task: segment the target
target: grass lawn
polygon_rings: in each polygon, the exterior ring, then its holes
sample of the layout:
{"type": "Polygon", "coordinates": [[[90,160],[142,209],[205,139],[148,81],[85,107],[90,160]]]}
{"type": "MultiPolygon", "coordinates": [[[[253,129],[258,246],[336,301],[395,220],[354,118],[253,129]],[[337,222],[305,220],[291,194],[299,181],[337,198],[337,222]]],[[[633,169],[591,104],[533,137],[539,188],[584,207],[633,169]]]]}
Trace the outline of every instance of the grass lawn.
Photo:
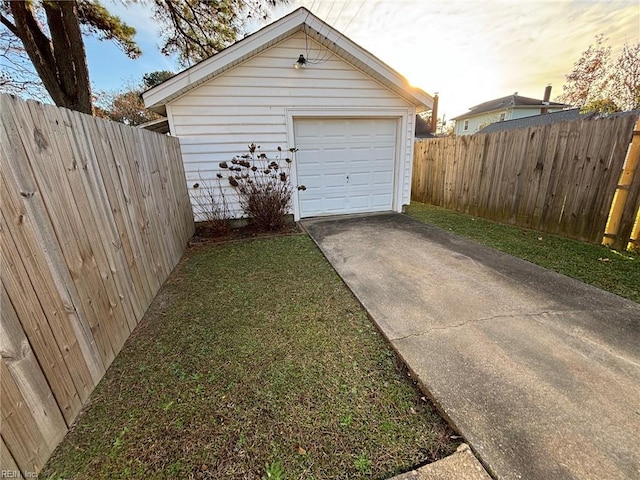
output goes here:
{"type": "Polygon", "coordinates": [[[453,453],[458,444],[451,430],[421,394],[350,292],[307,236],[297,235],[191,248],[158,295],[149,311],[92,395],[86,409],[46,465],[40,478],[112,479],[116,478],[319,479],[386,478],[453,453]]]}
{"type": "Polygon", "coordinates": [[[407,210],[407,214],[417,219],[526,260],[546,268],[577,279],[634,301],[640,303],[640,253],[617,252],[606,247],[581,242],[532,230],[506,225],[491,221],[462,214],[434,206],[413,202],[407,210]]]}

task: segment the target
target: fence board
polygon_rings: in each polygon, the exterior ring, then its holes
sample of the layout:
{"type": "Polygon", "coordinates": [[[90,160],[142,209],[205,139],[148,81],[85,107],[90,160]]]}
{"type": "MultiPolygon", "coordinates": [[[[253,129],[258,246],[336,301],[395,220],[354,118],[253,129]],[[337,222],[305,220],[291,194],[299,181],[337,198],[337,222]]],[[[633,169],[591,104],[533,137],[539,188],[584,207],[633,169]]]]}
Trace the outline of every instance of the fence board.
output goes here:
{"type": "Polygon", "coordinates": [[[85,228],[85,237],[90,245],[98,275],[98,279],[102,285],[102,289],[105,293],[105,307],[103,311],[108,311],[108,319],[106,323],[110,331],[110,338],[115,340],[114,346],[115,350],[119,350],[131,331],[135,328],[135,317],[128,297],[124,295],[125,288],[117,282],[118,277],[111,274],[114,267],[112,258],[108,254],[104,235],[109,235],[112,220],[106,211],[100,207],[100,198],[104,197],[104,190],[100,191],[91,187],[95,182],[95,165],[89,163],[90,157],[84,156],[80,149],[82,144],[78,140],[73,132],[79,128],[73,125],[69,118],[64,117],[63,111],[58,111],[60,122],[64,127],[64,131],[59,133],[61,137],[67,139],[67,151],[70,156],[64,159],[66,176],[78,208],[79,214],[85,228]]]}
{"type": "Polygon", "coordinates": [[[84,135],[90,143],[93,149],[98,170],[101,179],[106,193],[105,200],[110,206],[115,232],[111,242],[115,249],[115,253],[124,257],[119,276],[124,282],[127,278],[131,282],[130,299],[135,308],[137,319],[144,312],[145,302],[151,293],[150,289],[146,283],[146,278],[140,273],[140,266],[136,259],[139,255],[138,250],[132,242],[129,233],[133,228],[131,225],[132,219],[127,213],[127,198],[122,189],[117,171],[117,163],[113,145],[116,141],[108,142],[109,137],[107,132],[100,128],[102,124],[88,117],[81,117],[80,120],[84,128],[84,135]]]}
{"type": "Polygon", "coordinates": [[[66,431],[142,316],[163,282],[182,256],[194,228],[178,140],[62,109],[0,94],[0,190],[2,205],[0,224],[2,256],[0,306],[2,310],[1,343],[2,410],[0,471],[38,472],[66,431]]]}
{"type": "Polygon", "coordinates": [[[36,421],[29,410],[21,391],[14,381],[4,362],[0,362],[0,386],[3,397],[1,418],[3,427],[2,434],[10,448],[12,455],[21,471],[34,471],[47,460],[49,453],[46,448],[47,443],[36,421]]]}
{"type": "Polygon", "coordinates": [[[58,135],[48,129],[50,121],[55,122],[55,118],[47,119],[47,113],[38,108],[45,105],[34,102],[20,104],[25,109],[24,114],[33,124],[33,130],[25,128],[19,129],[19,135],[28,152],[27,159],[33,174],[38,191],[47,207],[58,243],[73,281],[68,287],[75,289],[77,299],[84,312],[104,364],[106,368],[115,357],[115,344],[104,324],[100,322],[100,312],[105,306],[102,290],[96,282],[95,261],[90,244],[82,239],[87,235],[78,211],[70,186],[66,180],[64,160],[69,154],[58,135]]]}
{"type": "Polygon", "coordinates": [[[88,396],[92,386],[104,373],[105,369],[87,324],[78,310],[63,279],[65,268],[45,206],[29,173],[26,158],[15,155],[16,166],[11,170],[6,162],[10,157],[4,154],[7,144],[2,140],[3,152],[0,173],[2,180],[2,243],[3,259],[2,280],[9,293],[9,297],[34,348],[47,377],[51,383],[65,418],[70,422],[80,409],[82,401],[88,396]]]}
{"type": "Polygon", "coordinates": [[[10,472],[8,475],[13,475],[13,478],[20,478],[18,474],[19,473],[23,474],[23,476],[26,476],[26,472],[20,472],[20,470],[3,438],[0,435],[0,463],[3,467],[3,471],[10,472]]]}
{"type": "Polygon", "coordinates": [[[65,421],[51,389],[39,366],[35,355],[23,330],[17,315],[10,302],[6,290],[3,286],[0,292],[0,300],[4,305],[2,321],[0,325],[0,350],[3,356],[2,361],[25,400],[27,406],[36,424],[41,431],[48,450],[52,450],[63,437],[66,427],[65,421]]]}
{"type": "Polygon", "coordinates": [[[130,271],[126,264],[126,258],[119,244],[116,222],[110,208],[106,187],[99,168],[96,151],[93,143],[89,141],[90,137],[84,121],[84,117],[69,115],[70,111],[62,110],[61,114],[65,115],[66,134],[73,139],[71,143],[75,160],[76,168],[72,171],[77,174],[76,188],[83,190],[89,205],[85,213],[91,212],[91,228],[100,233],[97,248],[100,259],[98,263],[102,268],[101,273],[106,282],[110,282],[111,293],[110,302],[118,307],[119,313],[128,324],[130,332],[135,328],[135,318],[139,318],[144,312],[140,303],[135,295],[126,295],[128,289],[134,286],[130,271]]]}
{"type": "MultiPolygon", "coordinates": [[[[414,175],[412,199],[465,213],[600,244],[633,127],[639,112],[627,112],[604,118],[582,120],[515,130],[453,138],[417,140],[414,150],[414,175]]],[[[635,196],[625,212],[627,222],[633,222],[635,196]]]]}

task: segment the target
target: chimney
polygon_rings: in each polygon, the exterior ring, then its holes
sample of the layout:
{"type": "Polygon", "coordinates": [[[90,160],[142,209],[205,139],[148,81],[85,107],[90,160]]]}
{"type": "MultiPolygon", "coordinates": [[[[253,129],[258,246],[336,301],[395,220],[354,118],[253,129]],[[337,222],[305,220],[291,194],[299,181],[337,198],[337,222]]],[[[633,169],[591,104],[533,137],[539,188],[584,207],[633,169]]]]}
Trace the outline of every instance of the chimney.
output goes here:
{"type": "Polygon", "coordinates": [[[543,105],[547,105],[544,107],[542,108],[540,114],[546,114],[548,113],[548,109],[546,106],[548,106],[549,104],[552,86],[551,85],[547,85],[545,89],[543,101],[543,105]]]}
{"type": "Polygon", "coordinates": [[[436,93],[433,98],[433,104],[431,116],[430,131],[430,133],[434,135],[436,134],[437,124],[438,104],[438,100],[439,98],[437,93],[436,93]]]}

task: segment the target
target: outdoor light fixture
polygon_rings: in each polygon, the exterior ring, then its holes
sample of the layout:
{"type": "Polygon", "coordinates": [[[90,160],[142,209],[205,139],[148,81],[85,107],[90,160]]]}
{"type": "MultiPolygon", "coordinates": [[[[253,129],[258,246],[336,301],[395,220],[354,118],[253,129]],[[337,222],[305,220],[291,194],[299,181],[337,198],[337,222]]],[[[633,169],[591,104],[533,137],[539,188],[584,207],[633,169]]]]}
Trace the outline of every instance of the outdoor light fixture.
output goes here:
{"type": "Polygon", "coordinates": [[[303,54],[300,54],[297,60],[293,65],[293,66],[295,69],[299,69],[304,68],[307,62],[303,54]]]}

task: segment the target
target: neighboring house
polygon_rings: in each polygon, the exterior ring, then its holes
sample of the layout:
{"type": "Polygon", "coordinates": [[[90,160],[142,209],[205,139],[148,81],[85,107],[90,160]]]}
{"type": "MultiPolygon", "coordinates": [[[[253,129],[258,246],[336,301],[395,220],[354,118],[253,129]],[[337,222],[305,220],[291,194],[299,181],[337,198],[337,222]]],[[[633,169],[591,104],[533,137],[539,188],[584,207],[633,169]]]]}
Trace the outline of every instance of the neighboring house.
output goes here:
{"type": "Polygon", "coordinates": [[[451,119],[455,121],[455,127],[454,131],[456,135],[467,135],[475,133],[488,125],[493,123],[538,115],[559,111],[571,107],[568,105],[549,101],[551,90],[549,85],[545,91],[545,95],[543,100],[524,97],[515,94],[493,100],[471,107],[469,112],[451,119]]]}
{"type": "MultiPolygon", "coordinates": [[[[306,191],[294,190],[293,211],[295,219],[323,215],[383,211],[401,211],[410,200],[410,195],[416,113],[432,108],[433,97],[409,85],[404,77],[304,8],[300,8],[213,56],[178,74],[143,94],[146,107],[168,117],[170,134],[179,137],[190,195],[195,195],[193,184],[213,179],[219,171],[218,163],[246,153],[248,144],[255,143],[270,157],[275,157],[277,148],[298,147],[292,171],[293,185],[304,184],[306,191]]],[[[241,213],[237,208],[232,214],[239,217],[241,213]]]]}
{"type": "Polygon", "coordinates": [[[553,124],[563,122],[571,122],[581,120],[587,120],[601,118],[615,118],[630,115],[638,115],[640,110],[627,111],[605,114],[595,111],[584,113],[580,113],[580,109],[573,109],[556,112],[502,122],[492,124],[482,129],[477,133],[481,134],[512,130],[553,124]]]}
{"type": "Polygon", "coordinates": [[[481,134],[525,128],[547,125],[560,122],[571,121],[583,119],[591,117],[598,114],[591,113],[581,114],[579,108],[565,110],[544,114],[493,123],[476,132],[481,134]]]}

